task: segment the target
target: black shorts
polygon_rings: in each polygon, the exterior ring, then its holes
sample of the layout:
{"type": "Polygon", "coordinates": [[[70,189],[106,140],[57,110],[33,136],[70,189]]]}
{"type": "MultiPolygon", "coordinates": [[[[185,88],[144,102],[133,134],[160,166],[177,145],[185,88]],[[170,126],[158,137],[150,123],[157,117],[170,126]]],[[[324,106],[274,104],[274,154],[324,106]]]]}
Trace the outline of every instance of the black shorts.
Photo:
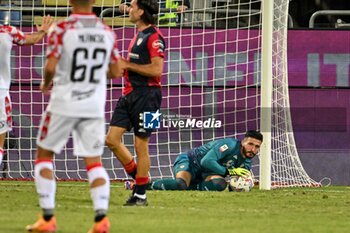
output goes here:
{"type": "Polygon", "coordinates": [[[137,136],[145,138],[150,136],[153,130],[143,128],[143,122],[142,117],[140,120],[140,114],[143,114],[143,112],[154,112],[160,109],[161,101],[162,97],[160,88],[156,87],[147,87],[143,88],[134,89],[132,92],[125,96],[121,96],[118,101],[113,114],[110,124],[112,126],[116,126],[124,128],[130,131],[133,127],[135,136],[137,136]]]}

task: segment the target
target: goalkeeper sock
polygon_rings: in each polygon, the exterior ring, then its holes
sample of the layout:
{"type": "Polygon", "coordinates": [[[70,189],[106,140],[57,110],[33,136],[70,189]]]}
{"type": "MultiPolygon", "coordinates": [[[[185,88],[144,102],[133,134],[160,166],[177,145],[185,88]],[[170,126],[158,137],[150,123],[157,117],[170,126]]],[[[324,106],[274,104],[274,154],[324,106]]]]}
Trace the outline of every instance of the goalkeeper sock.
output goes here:
{"type": "Polygon", "coordinates": [[[208,181],[205,181],[201,182],[199,186],[199,190],[204,191],[222,191],[226,189],[227,184],[225,180],[226,179],[220,178],[216,178],[218,179],[212,179],[208,181]]]}
{"type": "Polygon", "coordinates": [[[39,195],[39,201],[40,207],[44,210],[53,210],[55,207],[55,201],[56,183],[55,179],[49,179],[42,176],[41,172],[44,170],[50,170],[53,174],[53,164],[51,160],[43,160],[37,159],[35,162],[35,168],[34,170],[36,190],[39,195]]]}
{"type": "Polygon", "coordinates": [[[93,204],[93,207],[95,211],[99,211],[100,212],[104,210],[106,214],[108,208],[110,192],[110,183],[108,175],[105,169],[102,165],[102,163],[97,163],[89,166],[88,165],[87,170],[88,180],[91,186],[96,179],[101,179],[105,180],[105,184],[90,188],[90,193],[93,204]]]}
{"type": "Polygon", "coordinates": [[[151,188],[154,190],[185,190],[188,188],[185,181],[183,179],[179,178],[175,179],[163,179],[157,180],[153,182],[151,188]]]}
{"type": "Polygon", "coordinates": [[[1,164],[3,159],[4,153],[3,148],[0,148],[0,166],[1,164]]]}
{"type": "Polygon", "coordinates": [[[136,180],[134,193],[138,196],[142,196],[146,194],[146,190],[148,186],[148,184],[149,178],[147,177],[136,177],[136,180]]]}
{"type": "Polygon", "coordinates": [[[135,160],[133,159],[127,164],[123,165],[126,172],[134,179],[135,179],[137,170],[137,166],[135,160]]]}

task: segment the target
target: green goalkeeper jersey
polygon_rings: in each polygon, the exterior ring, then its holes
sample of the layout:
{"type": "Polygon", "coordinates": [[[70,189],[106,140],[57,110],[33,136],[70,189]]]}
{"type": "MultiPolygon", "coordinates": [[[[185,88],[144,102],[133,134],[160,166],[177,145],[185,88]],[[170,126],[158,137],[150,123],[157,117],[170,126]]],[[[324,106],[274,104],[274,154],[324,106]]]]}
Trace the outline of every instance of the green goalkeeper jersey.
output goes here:
{"type": "Polygon", "coordinates": [[[234,168],[241,167],[250,170],[251,168],[251,159],[243,157],[241,153],[241,141],[231,138],[226,138],[213,141],[196,148],[194,148],[188,152],[188,156],[192,164],[195,168],[203,173],[216,174],[224,176],[226,174],[227,168],[234,168]]]}

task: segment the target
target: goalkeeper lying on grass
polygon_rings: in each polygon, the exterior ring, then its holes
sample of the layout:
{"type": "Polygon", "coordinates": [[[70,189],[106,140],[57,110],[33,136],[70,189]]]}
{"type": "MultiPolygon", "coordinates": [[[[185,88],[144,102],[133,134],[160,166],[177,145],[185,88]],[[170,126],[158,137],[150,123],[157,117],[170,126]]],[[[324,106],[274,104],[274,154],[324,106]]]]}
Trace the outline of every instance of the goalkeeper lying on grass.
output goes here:
{"type": "Polygon", "coordinates": [[[238,139],[230,138],[221,139],[213,141],[191,150],[185,153],[180,154],[176,159],[174,163],[174,168],[175,179],[168,178],[156,180],[151,183],[151,189],[156,190],[189,190],[212,191],[222,191],[226,189],[227,183],[225,179],[226,176],[244,176],[250,174],[249,170],[251,169],[251,160],[259,151],[263,138],[262,134],[257,131],[247,131],[243,140],[239,141],[238,139]]]}

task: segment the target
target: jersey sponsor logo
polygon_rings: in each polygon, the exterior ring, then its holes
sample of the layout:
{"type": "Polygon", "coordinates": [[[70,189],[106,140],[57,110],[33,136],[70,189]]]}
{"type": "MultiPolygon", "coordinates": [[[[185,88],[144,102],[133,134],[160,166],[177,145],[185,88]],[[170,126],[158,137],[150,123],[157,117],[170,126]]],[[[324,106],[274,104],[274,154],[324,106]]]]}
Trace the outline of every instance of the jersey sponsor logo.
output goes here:
{"type": "Polygon", "coordinates": [[[164,47],[163,42],[160,40],[155,40],[154,42],[153,40],[152,46],[153,48],[157,49],[160,48],[158,49],[163,49],[164,47]]]}
{"type": "Polygon", "coordinates": [[[222,153],[228,149],[228,148],[227,144],[225,144],[223,145],[219,148],[220,149],[218,150],[222,153]]]}
{"type": "Polygon", "coordinates": [[[81,91],[73,90],[72,93],[72,99],[81,100],[91,97],[95,92],[95,90],[93,89],[91,90],[85,91],[81,91]]]}
{"type": "Polygon", "coordinates": [[[133,59],[139,59],[139,54],[133,53],[129,53],[129,57],[133,59]]]}
{"type": "Polygon", "coordinates": [[[159,110],[155,111],[157,112],[144,112],[143,115],[143,127],[146,129],[153,129],[160,128],[160,116],[163,114],[159,112],[159,110]]]}
{"type": "Polygon", "coordinates": [[[137,41],[136,45],[137,43],[137,47],[138,46],[142,43],[143,39],[144,38],[139,38],[137,41]]]}

